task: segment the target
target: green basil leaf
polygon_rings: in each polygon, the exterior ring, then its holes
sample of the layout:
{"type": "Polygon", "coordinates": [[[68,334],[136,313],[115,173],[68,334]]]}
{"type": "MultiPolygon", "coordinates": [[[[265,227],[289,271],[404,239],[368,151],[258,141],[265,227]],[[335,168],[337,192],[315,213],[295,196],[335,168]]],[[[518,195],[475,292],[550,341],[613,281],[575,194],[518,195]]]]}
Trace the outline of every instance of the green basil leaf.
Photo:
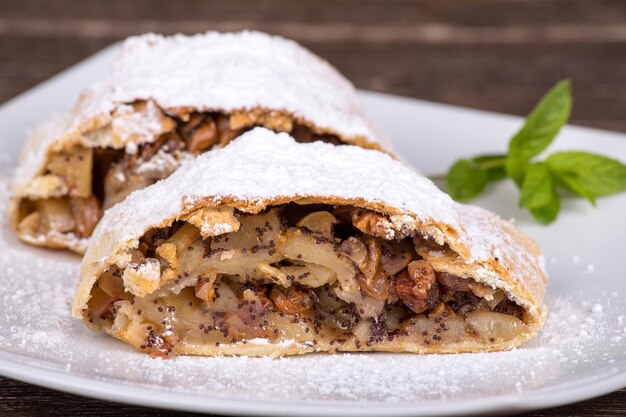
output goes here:
{"type": "Polygon", "coordinates": [[[558,213],[560,210],[560,198],[558,194],[553,190],[552,196],[548,203],[541,207],[530,209],[531,213],[536,220],[545,225],[552,223],[557,217],[558,213]]]}
{"type": "Polygon", "coordinates": [[[554,183],[550,172],[544,163],[541,162],[530,165],[526,172],[521,190],[520,202],[519,203],[521,207],[531,209],[545,207],[552,199],[552,195],[554,191],[554,183]]]}
{"type": "Polygon", "coordinates": [[[608,195],[626,191],[626,165],[616,160],[599,155],[580,151],[555,152],[546,159],[546,163],[555,176],[568,188],[574,192],[594,202],[594,197],[608,195]]]}
{"type": "Polygon", "coordinates": [[[526,172],[521,190],[520,205],[522,207],[528,208],[535,219],[544,224],[549,224],[555,220],[560,209],[560,199],[555,189],[555,184],[551,174],[547,166],[542,161],[529,166],[526,172]]]}
{"type": "Polygon", "coordinates": [[[502,179],[506,177],[506,172],[504,167],[499,167],[501,168],[496,168],[488,170],[487,172],[489,179],[490,183],[492,181],[496,181],[502,179]]]}
{"type": "Polygon", "coordinates": [[[506,177],[505,165],[506,159],[506,155],[499,155],[485,155],[474,158],[473,161],[478,168],[482,170],[486,170],[490,181],[496,181],[502,179],[506,177]]]}
{"type": "Polygon", "coordinates": [[[447,191],[453,199],[461,201],[470,199],[481,193],[490,179],[486,171],[476,169],[475,165],[472,160],[466,159],[460,159],[450,169],[446,177],[446,181],[447,191]]]}
{"type": "Polygon", "coordinates": [[[505,168],[507,175],[511,177],[518,186],[521,187],[527,167],[529,164],[528,160],[523,159],[519,156],[515,156],[509,155],[506,162],[505,168]]]}
{"type": "Polygon", "coordinates": [[[563,80],[556,84],[541,100],[533,109],[527,117],[524,126],[514,135],[509,144],[509,153],[506,163],[506,170],[519,186],[523,183],[524,173],[530,159],[544,151],[551,143],[561,128],[568,120],[572,106],[571,87],[569,80],[563,80]]]}
{"type": "Polygon", "coordinates": [[[559,184],[588,200],[591,204],[595,206],[596,201],[595,197],[596,197],[593,193],[586,189],[584,185],[580,182],[577,176],[564,173],[553,172],[553,174],[557,179],[559,184]]]}
{"type": "Polygon", "coordinates": [[[482,169],[488,169],[498,167],[503,167],[507,156],[506,154],[486,154],[488,155],[483,155],[473,158],[472,161],[482,169]]]}
{"type": "Polygon", "coordinates": [[[448,193],[456,200],[462,201],[470,199],[481,193],[489,182],[498,180],[504,178],[506,175],[504,168],[506,155],[484,155],[471,159],[462,159],[453,164],[448,173],[446,179],[448,193]]]}

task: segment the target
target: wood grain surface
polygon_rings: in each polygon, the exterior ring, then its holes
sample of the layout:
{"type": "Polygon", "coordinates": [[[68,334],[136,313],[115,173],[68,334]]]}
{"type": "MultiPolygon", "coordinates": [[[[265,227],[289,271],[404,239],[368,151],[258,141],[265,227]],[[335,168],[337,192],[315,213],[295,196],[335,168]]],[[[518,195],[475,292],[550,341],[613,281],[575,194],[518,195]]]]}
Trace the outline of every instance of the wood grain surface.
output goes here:
{"type": "MultiPolygon", "coordinates": [[[[0,0],[0,102],[7,100],[110,44],[129,35],[150,31],[165,33],[193,33],[211,30],[259,29],[295,39],[327,59],[361,88],[523,116],[553,82],[565,78],[573,79],[575,102],[572,121],[577,124],[626,132],[626,2],[622,0],[436,0],[414,1],[392,0],[318,0],[314,1],[268,0],[257,2],[240,0],[220,1],[190,0],[52,0],[0,0]]],[[[0,415],[29,416],[92,416],[175,416],[183,414],[103,402],[57,392],[0,377],[0,415]]],[[[575,405],[532,413],[527,416],[626,416],[626,389],[612,394],[575,405]]]]}

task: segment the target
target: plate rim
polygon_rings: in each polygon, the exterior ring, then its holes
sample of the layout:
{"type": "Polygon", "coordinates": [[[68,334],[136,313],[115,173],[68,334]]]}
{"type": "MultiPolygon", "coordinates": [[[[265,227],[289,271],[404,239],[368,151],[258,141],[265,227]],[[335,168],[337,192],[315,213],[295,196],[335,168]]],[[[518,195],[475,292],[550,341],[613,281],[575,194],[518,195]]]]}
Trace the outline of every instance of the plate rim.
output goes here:
{"type": "Polygon", "coordinates": [[[526,392],[458,401],[450,404],[444,400],[421,406],[413,404],[338,402],[283,402],[266,400],[212,396],[202,396],[197,394],[153,389],[132,384],[123,384],[98,378],[89,378],[18,362],[14,362],[0,356],[0,375],[50,389],[96,399],[144,407],[194,412],[215,412],[227,415],[284,416],[304,416],[331,415],[351,417],[364,416],[377,416],[382,412],[391,417],[470,415],[499,412],[516,413],[562,406],[591,399],[626,387],[626,371],[618,371],[606,378],[601,378],[588,385],[579,383],[576,387],[547,392],[526,392]]]}

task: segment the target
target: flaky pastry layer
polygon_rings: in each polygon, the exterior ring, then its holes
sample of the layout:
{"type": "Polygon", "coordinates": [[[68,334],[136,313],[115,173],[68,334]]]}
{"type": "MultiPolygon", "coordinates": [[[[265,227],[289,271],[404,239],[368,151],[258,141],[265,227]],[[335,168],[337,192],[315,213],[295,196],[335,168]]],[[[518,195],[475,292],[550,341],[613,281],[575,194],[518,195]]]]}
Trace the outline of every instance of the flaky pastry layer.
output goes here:
{"type": "Polygon", "coordinates": [[[134,194],[107,212],[97,229],[83,263],[79,288],[73,306],[74,315],[144,351],[186,354],[291,354],[315,351],[357,351],[368,350],[445,353],[501,350],[520,345],[540,331],[547,313],[543,303],[546,281],[541,252],[533,241],[509,223],[484,210],[456,203],[427,180],[382,152],[319,143],[299,144],[287,135],[258,128],[247,133],[223,149],[200,156],[167,179],[134,194]],[[381,259],[374,269],[365,265],[355,252],[381,259]],[[256,233],[270,227],[276,235],[264,244],[256,233]],[[340,318],[349,325],[325,328],[328,317],[340,318]],[[92,302],[103,278],[109,291],[92,302]],[[325,316],[318,335],[314,338],[316,317],[325,316]],[[402,262],[391,265],[382,261],[384,255],[402,262]],[[170,323],[192,322],[183,330],[170,323]],[[259,316],[268,318],[263,329],[256,320],[259,316]],[[241,317],[242,308],[256,317],[241,317]],[[450,336],[439,336],[436,325],[450,336]],[[284,221],[266,219],[269,214],[284,221]],[[304,273],[288,273],[294,268],[304,273]],[[309,276],[320,278],[312,283],[309,276]],[[219,304],[226,299],[234,303],[219,304]]]}

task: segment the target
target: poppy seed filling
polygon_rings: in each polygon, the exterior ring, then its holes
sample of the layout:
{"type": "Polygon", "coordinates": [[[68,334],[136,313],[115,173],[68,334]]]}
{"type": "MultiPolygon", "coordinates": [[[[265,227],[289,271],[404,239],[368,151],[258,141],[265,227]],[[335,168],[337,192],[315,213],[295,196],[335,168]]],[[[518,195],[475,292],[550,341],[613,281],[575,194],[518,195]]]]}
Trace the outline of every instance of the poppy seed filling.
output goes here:
{"type": "Polygon", "coordinates": [[[258,214],[245,214],[228,207],[204,209],[162,228],[152,229],[143,235],[137,248],[130,250],[98,278],[84,314],[93,327],[116,330],[132,346],[153,356],[167,357],[176,354],[178,345],[193,345],[247,343],[262,339],[272,343],[294,342],[315,350],[345,351],[364,350],[386,350],[386,343],[405,341],[431,347],[458,344],[472,339],[488,345],[510,340],[527,331],[525,310],[509,299],[505,293],[469,278],[438,271],[418,255],[415,246],[425,244],[421,236],[401,236],[390,232],[384,215],[357,207],[291,203],[270,208],[258,214]]]}
{"type": "MultiPolygon", "coordinates": [[[[286,131],[300,142],[323,141],[338,144],[343,143],[334,135],[317,133],[312,129],[278,112],[260,110],[238,111],[226,114],[218,112],[168,113],[156,108],[158,133],[153,141],[138,145],[131,141],[124,149],[109,147],[87,147],[79,144],[51,153],[44,170],[30,185],[34,191],[45,190],[42,196],[35,192],[20,200],[17,227],[21,235],[34,242],[43,243],[52,247],[65,247],[67,240],[83,239],[90,237],[104,210],[123,200],[134,191],[148,186],[171,175],[185,160],[217,147],[223,147],[244,132],[260,125],[279,132],[286,131]]],[[[137,117],[155,107],[152,103],[139,101],[129,106],[137,117]]],[[[94,137],[100,135],[116,136],[112,128],[108,126],[88,134],[94,137]]],[[[115,116],[111,125],[116,123],[115,116]]]]}

